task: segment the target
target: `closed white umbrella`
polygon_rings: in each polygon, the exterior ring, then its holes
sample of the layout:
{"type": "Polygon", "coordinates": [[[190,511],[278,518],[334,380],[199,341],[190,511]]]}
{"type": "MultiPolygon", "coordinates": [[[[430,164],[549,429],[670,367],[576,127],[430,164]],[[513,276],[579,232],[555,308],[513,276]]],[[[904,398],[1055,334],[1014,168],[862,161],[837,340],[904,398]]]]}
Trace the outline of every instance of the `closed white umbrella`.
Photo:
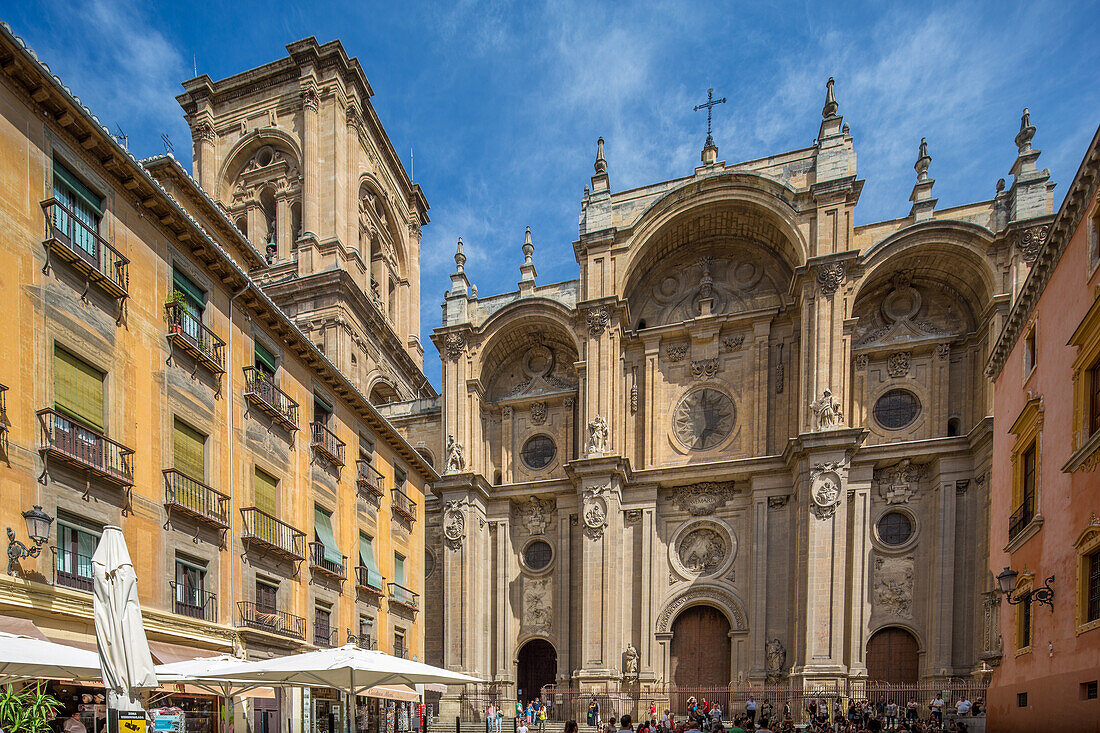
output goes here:
{"type": "Polygon", "coordinates": [[[100,678],[100,663],[98,654],[85,650],[30,637],[0,632],[0,684],[27,679],[45,678],[86,680],[100,678]]]}
{"type": "Polygon", "coordinates": [[[143,709],[138,697],[141,690],[158,687],[158,682],[143,625],[137,589],[137,580],[121,529],[114,526],[107,526],[104,530],[91,561],[94,581],[93,590],[93,607],[98,651],[110,708],[122,711],[138,711],[143,709]]]}

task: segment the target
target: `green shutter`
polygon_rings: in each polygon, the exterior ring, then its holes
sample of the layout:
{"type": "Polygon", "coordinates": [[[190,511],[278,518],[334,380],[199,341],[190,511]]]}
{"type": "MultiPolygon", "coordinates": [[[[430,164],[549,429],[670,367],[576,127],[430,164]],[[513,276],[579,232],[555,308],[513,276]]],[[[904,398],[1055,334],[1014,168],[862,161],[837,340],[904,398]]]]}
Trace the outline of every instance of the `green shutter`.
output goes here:
{"type": "Polygon", "coordinates": [[[260,366],[265,367],[273,375],[276,371],[276,359],[274,355],[257,340],[255,343],[255,360],[256,366],[260,366]]]}
{"type": "Polygon", "coordinates": [[[405,578],[404,567],[404,558],[399,555],[395,554],[394,563],[394,582],[403,586],[405,578]]]}
{"type": "Polygon", "coordinates": [[[55,346],[54,375],[54,388],[55,406],[58,410],[102,433],[104,420],[104,403],[103,374],[63,349],[55,346]]]}
{"type": "Polygon", "coordinates": [[[177,419],[174,422],[174,438],[173,467],[189,477],[201,482],[205,480],[205,457],[204,452],[205,436],[177,419]]]}
{"type": "Polygon", "coordinates": [[[315,531],[317,538],[322,544],[324,548],[324,558],[330,562],[339,564],[343,562],[344,556],[340,553],[333,529],[330,514],[324,511],[321,507],[315,506],[315,531]]]}
{"type": "Polygon", "coordinates": [[[277,486],[277,480],[258,468],[255,470],[254,499],[254,504],[256,508],[272,516],[276,516],[277,486]]]}
{"type": "Polygon", "coordinates": [[[54,187],[56,192],[59,183],[65,186],[80,199],[93,208],[98,215],[102,215],[102,199],[91,191],[88,187],[67,169],[55,160],[53,165],[54,181],[54,187]]]}
{"type": "Polygon", "coordinates": [[[382,580],[382,576],[378,570],[374,555],[372,543],[372,538],[360,532],[360,562],[363,567],[367,568],[367,584],[376,588],[381,588],[382,580]]]}
{"type": "Polygon", "coordinates": [[[196,285],[188,278],[177,270],[173,269],[173,286],[175,290],[180,292],[189,300],[188,304],[197,316],[201,316],[203,310],[205,305],[205,292],[196,285]]]}

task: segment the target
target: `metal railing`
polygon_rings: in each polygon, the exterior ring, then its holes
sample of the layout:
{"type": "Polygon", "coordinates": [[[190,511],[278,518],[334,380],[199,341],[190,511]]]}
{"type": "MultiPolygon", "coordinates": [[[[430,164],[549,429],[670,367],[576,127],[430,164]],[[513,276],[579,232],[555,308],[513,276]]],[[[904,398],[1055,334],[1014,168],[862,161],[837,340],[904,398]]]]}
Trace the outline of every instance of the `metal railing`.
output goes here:
{"type": "Polygon", "coordinates": [[[288,429],[297,430],[298,410],[298,404],[274,384],[266,374],[254,366],[246,366],[244,372],[246,382],[244,396],[259,408],[284,424],[288,429]]]}
{"type": "Polygon", "coordinates": [[[397,583],[392,582],[388,584],[390,601],[414,610],[418,609],[419,605],[419,595],[411,590],[397,583]]]}
{"type": "Polygon", "coordinates": [[[165,505],[170,510],[177,509],[195,518],[223,529],[228,527],[229,497],[175,469],[163,469],[165,481],[165,505]]]}
{"type": "Polygon", "coordinates": [[[79,554],[69,549],[60,546],[56,547],[55,584],[87,592],[92,592],[94,585],[91,557],[79,554]]]}
{"type": "Polygon", "coordinates": [[[407,647],[394,645],[392,653],[392,656],[404,659],[409,659],[409,652],[407,647]]]}
{"type": "Polygon", "coordinates": [[[347,643],[352,644],[362,649],[371,650],[377,650],[377,640],[369,634],[365,634],[355,635],[348,633],[346,639],[347,643]]]}
{"type": "Polygon", "coordinates": [[[384,495],[384,475],[372,466],[370,462],[364,459],[359,459],[357,462],[356,484],[358,493],[362,496],[367,497],[371,496],[380,497],[384,495]]]}
{"type": "Polygon", "coordinates": [[[330,648],[338,645],[337,630],[326,624],[315,623],[314,634],[314,644],[319,647],[326,648],[330,648]]]}
{"type": "Polygon", "coordinates": [[[305,640],[306,619],[286,612],[258,607],[254,601],[238,601],[237,605],[241,624],[246,627],[280,635],[305,640]]]}
{"type": "Polygon", "coordinates": [[[255,542],[275,553],[295,561],[304,560],[306,555],[306,537],[305,533],[255,507],[248,507],[240,509],[243,521],[242,540],[255,542]]]}
{"type": "Polygon", "coordinates": [[[1026,495],[1021,503],[1011,515],[1009,521],[1008,537],[1010,541],[1022,532],[1028,525],[1034,517],[1034,495],[1026,495]]]}
{"type": "Polygon", "coordinates": [[[325,545],[321,542],[316,541],[309,543],[310,553],[310,566],[312,570],[317,570],[342,579],[346,577],[345,562],[336,563],[330,560],[325,557],[325,545]]]}
{"type": "Polygon", "coordinates": [[[355,568],[357,589],[381,595],[384,591],[385,585],[385,578],[376,571],[371,570],[365,566],[360,565],[355,568]]]}
{"type": "Polygon", "coordinates": [[[341,466],[345,465],[344,454],[345,442],[341,440],[324,424],[315,421],[310,424],[311,430],[311,446],[314,451],[322,455],[335,464],[341,466]]]}
{"type": "Polygon", "coordinates": [[[46,408],[37,412],[41,425],[41,440],[39,450],[73,465],[85,469],[98,476],[126,487],[133,486],[133,450],[108,438],[97,431],[51,408],[46,408]]]}
{"type": "Polygon", "coordinates": [[[170,580],[169,584],[173,592],[174,610],[176,614],[216,623],[217,615],[216,594],[197,588],[189,587],[174,580],[170,580]]]}
{"type": "Polygon", "coordinates": [[[8,429],[8,420],[6,410],[6,393],[8,387],[0,383],[0,433],[2,433],[8,429]]]}
{"type": "Polygon", "coordinates": [[[166,315],[168,323],[168,334],[173,343],[219,374],[224,371],[224,353],[225,343],[200,321],[184,304],[177,302],[170,302],[165,304],[166,315]]]}
{"type": "Polygon", "coordinates": [[[128,270],[129,261],[93,228],[79,219],[73,211],[52,197],[40,202],[45,216],[46,238],[45,243],[47,247],[117,297],[126,297],[129,285],[128,270]]]}
{"type": "Polygon", "coordinates": [[[391,492],[391,510],[410,521],[416,520],[416,503],[412,501],[408,495],[398,488],[394,488],[391,492]]]}

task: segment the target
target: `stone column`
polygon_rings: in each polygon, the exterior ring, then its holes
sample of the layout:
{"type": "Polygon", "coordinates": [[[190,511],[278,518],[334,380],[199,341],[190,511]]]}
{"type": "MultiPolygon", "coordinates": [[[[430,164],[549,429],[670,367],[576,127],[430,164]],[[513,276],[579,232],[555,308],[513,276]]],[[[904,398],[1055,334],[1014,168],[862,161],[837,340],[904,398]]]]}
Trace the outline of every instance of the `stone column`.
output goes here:
{"type": "Polygon", "coordinates": [[[292,220],[290,195],[284,192],[279,194],[276,201],[276,211],[277,259],[284,259],[289,257],[292,249],[293,225],[292,220]]]}
{"type": "Polygon", "coordinates": [[[766,677],[765,659],[767,591],[769,579],[768,574],[768,501],[765,495],[756,496],[754,491],[752,507],[752,530],[751,540],[754,550],[752,554],[752,581],[753,592],[752,603],[749,610],[750,645],[752,664],[749,673],[750,679],[761,681],[766,677]]]}
{"type": "Polygon", "coordinates": [[[866,676],[866,646],[869,633],[871,606],[867,591],[870,586],[870,536],[872,531],[870,521],[871,489],[873,466],[866,465],[853,468],[849,471],[847,488],[851,522],[850,535],[851,548],[850,559],[850,578],[848,590],[850,601],[850,611],[849,648],[847,658],[850,676],[866,676]]]}
{"type": "Polygon", "coordinates": [[[302,136],[303,154],[302,168],[303,172],[303,220],[302,224],[303,236],[310,235],[316,239],[320,224],[319,219],[318,183],[319,147],[318,115],[319,97],[315,82],[311,77],[301,81],[300,97],[302,101],[303,119],[303,132],[302,136]]]}
{"type": "Polygon", "coordinates": [[[650,337],[644,341],[645,355],[645,368],[644,372],[645,388],[643,411],[645,430],[644,438],[645,443],[644,456],[645,464],[638,468],[647,468],[656,464],[656,450],[658,426],[656,397],[658,386],[660,382],[659,367],[660,343],[659,338],[650,337]]]}
{"type": "Polygon", "coordinates": [[[193,144],[197,173],[197,179],[205,191],[213,193],[216,189],[215,177],[217,165],[215,161],[215,151],[216,135],[212,123],[207,119],[203,119],[193,129],[193,144]]]}

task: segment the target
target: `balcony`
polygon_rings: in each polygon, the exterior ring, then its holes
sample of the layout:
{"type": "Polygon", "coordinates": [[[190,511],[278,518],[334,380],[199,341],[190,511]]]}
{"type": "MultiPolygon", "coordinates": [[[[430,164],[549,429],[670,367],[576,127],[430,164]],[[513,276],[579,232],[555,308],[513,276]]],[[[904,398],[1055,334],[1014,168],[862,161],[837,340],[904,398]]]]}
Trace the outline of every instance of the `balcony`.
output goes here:
{"type": "Polygon", "coordinates": [[[390,605],[396,604],[414,612],[418,610],[419,606],[419,596],[420,595],[397,583],[388,583],[390,605]]]}
{"type": "Polygon", "coordinates": [[[188,354],[213,373],[219,375],[224,373],[224,353],[225,343],[209,329],[181,303],[170,302],[165,304],[166,315],[168,324],[168,339],[175,347],[188,354]]]}
{"type": "Polygon", "coordinates": [[[317,647],[324,648],[330,648],[338,645],[338,641],[337,630],[329,627],[331,626],[320,624],[315,624],[314,637],[314,643],[317,647]]]}
{"type": "Polygon", "coordinates": [[[94,585],[91,557],[78,554],[67,548],[56,547],[55,584],[91,593],[94,585]]]}
{"type": "Polygon", "coordinates": [[[356,580],[356,590],[360,592],[372,595],[377,598],[381,597],[385,589],[385,578],[375,571],[371,571],[365,566],[360,565],[355,568],[356,580]]]}
{"type": "Polygon", "coordinates": [[[8,387],[0,383],[0,435],[8,430],[8,419],[6,411],[6,393],[8,387]]]}
{"type": "Polygon", "coordinates": [[[165,481],[165,506],[170,516],[173,511],[178,511],[217,529],[224,530],[228,528],[229,497],[182,473],[175,469],[165,469],[163,473],[165,481]]]}
{"type": "Polygon", "coordinates": [[[75,213],[52,197],[41,202],[45,217],[47,260],[43,271],[48,272],[50,265],[49,258],[51,254],[70,264],[78,271],[85,275],[89,283],[96,285],[118,300],[127,298],[129,285],[128,272],[129,261],[114,248],[94,229],[79,219],[75,213]]]}
{"type": "Polygon", "coordinates": [[[352,644],[361,649],[368,650],[377,650],[377,641],[370,634],[353,635],[349,634],[347,638],[347,643],[352,644]]]}
{"type": "Polygon", "coordinates": [[[337,466],[345,466],[344,456],[345,443],[323,424],[319,422],[310,423],[311,431],[311,449],[337,466]]]}
{"type": "Polygon", "coordinates": [[[1018,536],[1030,523],[1034,517],[1034,497],[1028,494],[1024,499],[1020,506],[1010,515],[1008,535],[1010,542],[1018,536]]]}
{"type": "Polygon", "coordinates": [[[411,522],[416,521],[416,504],[401,489],[393,488],[391,494],[391,506],[392,512],[411,522]]]}
{"type": "Polygon", "coordinates": [[[325,558],[325,545],[321,542],[313,542],[309,544],[310,551],[309,558],[311,571],[327,576],[333,579],[343,581],[346,577],[346,570],[344,562],[336,563],[325,558]]]}
{"type": "Polygon", "coordinates": [[[258,607],[254,601],[240,601],[237,603],[241,625],[245,627],[296,639],[305,640],[306,619],[291,614],[275,610],[258,607]]]}
{"type": "Polygon", "coordinates": [[[246,381],[244,395],[249,402],[281,424],[289,431],[297,431],[297,420],[298,404],[282,391],[261,371],[254,366],[244,367],[244,373],[246,381]]]}
{"type": "Polygon", "coordinates": [[[115,485],[128,488],[133,486],[133,451],[50,407],[36,412],[41,424],[41,438],[39,450],[44,456],[44,462],[52,457],[115,485]]]}
{"type": "Polygon", "coordinates": [[[407,647],[401,646],[395,644],[393,648],[392,656],[397,657],[403,659],[409,659],[409,653],[407,647]]]}
{"type": "Polygon", "coordinates": [[[217,622],[217,607],[215,594],[201,589],[188,587],[173,580],[168,582],[172,590],[174,602],[174,610],[176,614],[210,622],[217,622]]]}
{"type": "Polygon", "coordinates": [[[254,507],[241,508],[243,522],[242,541],[254,544],[263,550],[293,562],[305,560],[306,542],[306,534],[301,531],[254,507]]]}
{"type": "Polygon", "coordinates": [[[358,459],[357,464],[356,484],[358,493],[362,498],[381,497],[384,495],[384,476],[372,466],[370,462],[364,459],[358,459]]]}

